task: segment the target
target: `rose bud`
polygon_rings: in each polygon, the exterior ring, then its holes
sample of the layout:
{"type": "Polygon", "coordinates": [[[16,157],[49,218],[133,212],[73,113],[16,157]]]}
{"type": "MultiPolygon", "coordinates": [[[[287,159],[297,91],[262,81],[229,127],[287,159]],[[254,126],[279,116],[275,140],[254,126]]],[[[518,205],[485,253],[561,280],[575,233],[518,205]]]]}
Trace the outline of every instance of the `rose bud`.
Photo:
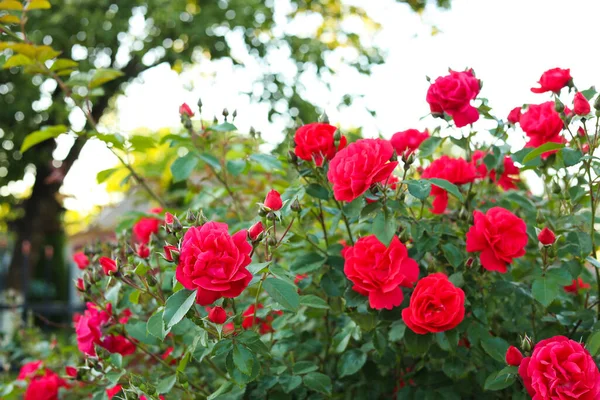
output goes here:
{"type": "Polygon", "coordinates": [[[507,118],[509,123],[513,124],[514,125],[520,121],[521,115],[521,107],[515,107],[515,108],[511,110],[507,118]]]}
{"type": "Polygon", "coordinates": [[[164,218],[165,224],[168,225],[172,225],[174,221],[174,218],[172,214],[168,212],[166,212],[164,218]]]}
{"type": "Polygon", "coordinates": [[[86,268],[89,264],[90,262],[87,256],[82,252],[78,252],[73,255],[73,259],[76,264],[77,264],[78,268],[82,270],[86,268]]]}
{"type": "Polygon", "coordinates": [[[65,368],[66,375],[74,379],[78,378],[77,377],[77,370],[75,367],[67,366],[65,368]]]}
{"type": "Polygon", "coordinates": [[[583,94],[581,92],[577,92],[575,95],[574,100],[574,108],[573,110],[576,115],[584,116],[589,114],[591,110],[590,104],[583,94]]]}
{"type": "Polygon", "coordinates": [[[78,278],[76,281],[76,285],[75,285],[77,289],[81,292],[85,292],[86,289],[84,280],[82,278],[78,278]]]}
{"type": "Polygon", "coordinates": [[[510,346],[507,351],[506,354],[505,359],[507,364],[511,366],[518,366],[520,365],[522,360],[523,360],[523,356],[521,352],[515,347],[514,346],[510,346]]]}
{"type": "Polygon", "coordinates": [[[226,312],[222,307],[218,306],[211,308],[208,314],[208,319],[212,322],[216,324],[222,324],[227,320],[227,316],[226,312]]]}
{"type": "Polygon", "coordinates": [[[143,243],[136,245],[136,252],[139,257],[143,259],[145,259],[149,257],[150,253],[150,249],[143,243]]]}
{"type": "Polygon", "coordinates": [[[589,144],[585,143],[582,146],[582,152],[585,154],[589,153],[590,148],[589,144]]]}
{"type": "Polygon", "coordinates": [[[99,262],[106,276],[112,275],[118,271],[118,268],[115,260],[102,256],[104,257],[100,257],[99,262]]]}
{"type": "Polygon", "coordinates": [[[261,221],[260,221],[252,225],[248,231],[248,236],[251,241],[257,241],[258,239],[264,231],[264,227],[261,221]]]}
{"type": "Polygon", "coordinates": [[[277,211],[281,209],[282,207],[282,202],[280,194],[275,190],[271,190],[267,195],[263,204],[268,209],[273,211],[277,211]]]}
{"type": "Polygon", "coordinates": [[[185,116],[190,117],[190,118],[194,116],[194,114],[191,109],[187,103],[184,103],[180,105],[179,109],[179,113],[181,116],[185,116]]]}
{"type": "Polygon", "coordinates": [[[581,137],[585,137],[586,135],[586,133],[583,127],[581,126],[580,126],[577,131],[578,135],[581,137]]]}
{"type": "Polygon", "coordinates": [[[538,234],[538,241],[545,246],[553,245],[556,239],[555,233],[546,227],[538,234]]]}
{"type": "Polygon", "coordinates": [[[178,258],[179,252],[178,248],[175,246],[171,245],[167,245],[163,247],[164,251],[164,257],[166,261],[172,262],[176,261],[175,258],[178,258]]]}

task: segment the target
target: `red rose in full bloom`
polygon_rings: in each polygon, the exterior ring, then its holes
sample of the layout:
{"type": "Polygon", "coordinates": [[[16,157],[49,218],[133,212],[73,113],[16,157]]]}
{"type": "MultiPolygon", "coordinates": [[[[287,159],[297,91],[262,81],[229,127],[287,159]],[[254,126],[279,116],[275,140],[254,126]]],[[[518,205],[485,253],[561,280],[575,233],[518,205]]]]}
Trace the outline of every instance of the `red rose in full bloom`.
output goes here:
{"type": "Polygon", "coordinates": [[[498,207],[493,207],[484,214],[479,211],[474,211],[474,224],[467,233],[466,238],[466,242],[467,252],[481,252],[480,257],[481,264],[486,270],[504,273],[507,271],[507,264],[510,264],[514,259],[525,255],[525,250],[528,240],[526,229],[526,225],[523,220],[504,208],[498,207]]]}
{"type": "Polygon", "coordinates": [[[409,130],[398,132],[394,134],[390,140],[390,142],[398,155],[402,155],[406,152],[413,152],[417,150],[423,141],[424,141],[430,136],[428,131],[426,130],[422,132],[416,129],[409,129],[409,130]]]}
{"type": "MultiPolygon", "coordinates": [[[[514,163],[510,156],[505,156],[503,163],[503,171],[499,179],[497,179],[496,171],[492,170],[489,174],[489,178],[505,190],[517,189],[516,182],[520,182],[519,175],[519,168],[514,163]]],[[[472,162],[477,170],[477,178],[484,178],[488,176],[488,171],[486,166],[483,161],[486,154],[485,152],[478,150],[473,153],[472,162]]]]}
{"type": "Polygon", "coordinates": [[[312,123],[299,127],[294,136],[294,141],[296,145],[295,150],[295,154],[301,159],[308,161],[314,161],[318,167],[322,166],[325,160],[331,160],[339,150],[343,149],[347,143],[346,137],[342,136],[339,141],[339,145],[336,149],[334,135],[337,128],[331,125],[324,123],[312,123]]]}
{"type": "Polygon", "coordinates": [[[579,277],[575,280],[573,280],[571,285],[564,286],[564,288],[565,292],[570,293],[578,293],[579,290],[586,290],[591,288],[590,284],[583,281],[581,277],[579,277]]]}
{"type": "Polygon", "coordinates": [[[18,375],[17,380],[25,380],[30,378],[36,375],[38,371],[43,365],[43,361],[39,360],[27,363],[22,366],[18,375]]]}
{"type": "Polygon", "coordinates": [[[60,387],[68,387],[67,383],[55,373],[47,369],[45,375],[41,376],[37,376],[32,379],[27,388],[24,396],[24,400],[57,400],[60,387]]]}
{"type": "Polygon", "coordinates": [[[452,117],[457,127],[462,127],[474,123],[480,118],[477,109],[469,103],[476,98],[480,90],[480,83],[475,77],[472,70],[458,72],[450,70],[450,74],[443,77],[438,77],[428,90],[426,100],[429,103],[431,112],[440,114],[445,113],[452,117]]]}
{"type": "Polygon", "coordinates": [[[518,371],[529,394],[533,400],[558,399],[563,400],[596,400],[600,398],[600,372],[589,352],[579,343],[561,335],[538,342],[535,346],[531,357],[524,358],[519,367],[518,371]]]}
{"type": "Polygon", "coordinates": [[[201,305],[209,305],[221,297],[235,298],[247,287],[252,278],[252,274],[245,268],[251,263],[250,254],[252,247],[247,241],[247,230],[242,230],[230,237],[228,227],[226,223],[209,222],[201,226],[189,228],[182,241],[178,265],[176,269],[176,278],[184,287],[190,290],[197,290],[196,302],[201,305]]]}
{"type": "Polygon", "coordinates": [[[381,139],[361,139],[337,153],[330,163],[327,178],[333,185],[334,196],[336,200],[351,202],[369,189],[372,184],[387,181],[398,162],[388,162],[395,151],[389,141],[381,139]]]}
{"type": "MultiPolygon", "coordinates": [[[[159,227],[162,221],[160,218],[143,217],[133,226],[133,230],[134,236],[137,242],[147,244],[149,243],[152,234],[157,234],[159,230],[159,227]]],[[[160,214],[162,212],[162,208],[155,208],[150,210],[150,213],[156,214],[160,214]]]]}
{"type": "MultiPolygon", "coordinates": [[[[530,140],[527,142],[526,147],[536,148],[548,142],[561,143],[567,142],[560,134],[564,126],[564,124],[560,116],[555,109],[554,101],[550,101],[537,105],[529,105],[528,109],[522,116],[520,120],[521,127],[530,140]]],[[[556,152],[556,150],[542,153],[543,159],[556,152]]]]}
{"type": "Polygon", "coordinates": [[[450,282],[445,274],[441,273],[433,273],[422,279],[418,282],[410,299],[410,305],[402,311],[402,318],[407,326],[414,332],[418,334],[436,333],[451,330],[461,323],[464,318],[465,310],[464,304],[465,296],[463,290],[455,286],[450,282]]]}
{"type": "Polygon", "coordinates": [[[395,235],[387,248],[374,234],[358,239],[354,246],[345,247],[341,252],[345,260],[344,267],[344,274],[353,284],[352,289],[364,296],[368,296],[370,307],[376,309],[391,309],[401,304],[404,298],[401,287],[412,287],[419,277],[419,268],[417,262],[408,256],[407,249],[395,235]]]}
{"type": "Polygon", "coordinates": [[[77,252],[73,255],[73,259],[76,264],[77,264],[78,268],[82,270],[86,268],[90,263],[90,262],[87,256],[82,252],[77,252]]]}
{"type": "MultiPolygon", "coordinates": [[[[442,156],[431,163],[423,172],[422,178],[435,178],[444,179],[456,185],[462,185],[473,181],[476,177],[476,172],[475,168],[472,164],[461,158],[454,158],[447,156],[442,156]]],[[[448,195],[447,191],[437,186],[432,185],[431,195],[434,197],[432,213],[439,214],[444,212],[448,203],[448,195]]]]}
{"type": "Polygon", "coordinates": [[[102,331],[101,330],[102,326],[108,322],[111,317],[109,313],[96,307],[93,303],[87,303],[87,309],[82,316],[79,317],[75,329],[77,337],[78,349],[85,354],[92,356],[96,355],[94,344],[101,344],[102,331]]]}
{"type": "MultiPolygon", "coordinates": [[[[272,322],[274,319],[273,314],[279,316],[283,314],[282,311],[273,311],[264,318],[260,318],[255,315],[255,307],[252,303],[243,313],[242,327],[247,330],[251,328],[256,325],[259,325],[259,334],[265,334],[275,332],[272,326],[272,322]]],[[[264,309],[263,305],[259,303],[258,305],[258,309],[264,309]]]]}
{"type": "Polygon", "coordinates": [[[550,91],[557,93],[564,87],[568,84],[571,79],[570,69],[553,68],[543,73],[539,81],[541,88],[533,88],[530,90],[534,93],[542,93],[550,91]]]}
{"type": "Polygon", "coordinates": [[[515,107],[515,108],[511,110],[507,118],[510,123],[514,125],[520,121],[521,115],[521,107],[515,107]]]}
{"type": "Polygon", "coordinates": [[[584,116],[589,114],[591,110],[590,104],[583,94],[581,92],[577,92],[575,95],[574,100],[574,105],[573,112],[577,115],[584,116]]]}
{"type": "Polygon", "coordinates": [[[101,346],[111,353],[117,353],[123,356],[129,355],[135,352],[136,348],[135,344],[130,341],[126,338],[120,335],[111,335],[106,336],[102,341],[101,346]]]}
{"type": "Polygon", "coordinates": [[[523,356],[521,352],[515,347],[514,346],[510,346],[507,350],[505,357],[505,360],[508,365],[513,366],[519,366],[523,359],[523,356]]]}
{"type": "Polygon", "coordinates": [[[216,324],[223,324],[227,319],[227,315],[225,310],[221,307],[217,306],[210,309],[208,313],[208,319],[212,322],[216,324]]]}

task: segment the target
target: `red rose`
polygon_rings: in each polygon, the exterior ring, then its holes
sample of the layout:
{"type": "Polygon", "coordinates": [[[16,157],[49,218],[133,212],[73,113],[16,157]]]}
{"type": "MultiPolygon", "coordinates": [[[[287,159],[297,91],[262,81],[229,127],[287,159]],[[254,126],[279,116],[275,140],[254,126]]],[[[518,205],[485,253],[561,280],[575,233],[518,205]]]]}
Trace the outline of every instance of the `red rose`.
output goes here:
{"type": "MultiPolygon", "coordinates": [[[[489,174],[489,178],[505,190],[517,189],[516,182],[520,182],[519,175],[519,168],[514,163],[510,156],[505,156],[503,163],[503,171],[499,179],[497,179],[496,172],[494,169],[489,174]]],[[[488,176],[488,171],[486,166],[483,161],[486,153],[480,150],[474,152],[472,159],[472,162],[477,171],[477,178],[484,178],[488,176]]]]}
{"type": "Polygon", "coordinates": [[[102,331],[101,330],[102,326],[108,322],[111,318],[110,314],[103,310],[98,309],[93,303],[87,303],[87,309],[82,316],[79,317],[75,328],[79,350],[85,354],[92,356],[96,355],[94,344],[101,344],[102,331]]]}
{"type": "Polygon", "coordinates": [[[235,326],[233,322],[231,322],[224,325],[223,328],[222,332],[225,334],[230,334],[235,332],[235,326]]]}
{"type": "Polygon", "coordinates": [[[346,137],[340,136],[339,145],[336,149],[334,137],[337,128],[331,125],[324,123],[312,123],[299,127],[294,136],[294,141],[296,145],[295,150],[295,154],[301,159],[308,161],[314,161],[318,167],[322,166],[325,159],[330,160],[334,157],[337,152],[345,147],[347,143],[346,137]]]}
{"type": "Polygon", "coordinates": [[[581,277],[578,277],[577,280],[573,280],[571,285],[564,286],[564,288],[565,292],[570,293],[575,293],[575,294],[579,292],[579,290],[586,290],[591,288],[590,284],[584,282],[581,277]]]}
{"type": "Polygon", "coordinates": [[[164,218],[164,220],[165,224],[170,225],[172,225],[174,222],[174,217],[171,213],[167,212],[166,211],[164,218]]]}
{"type": "Polygon", "coordinates": [[[267,195],[263,204],[265,207],[273,211],[277,211],[281,209],[283,204],[282,205],[282,200],[280,195],[278,191],[274,190],[271,190],[267,195]]]}
{"type": "Polygon", "coordinates": [[[85,292],[86,288],[85,281],[81,278],[77,278],[76,283],[75,285],[77,289],[81,292],[85,292]]]}
{"type": "Polygon", "coordinates": [[[208,319],[212,322],[216,324],[223,324],[227,319],[227,315],[225,310],[221,307],[218,306],[216,307],[211,308],[208,314],[208,319]]]}
{"type": "Polygon", "coordinates": [[[571,79],[570,69],[565,69],[555,68],[547,71],[543,73],[539,81],[541,88],[533,88],[530,90],[534,93],[542,93],[550,91],[557,93],[564,87],[568,84],[571,79]]]}
{"type": "Polygon", "coordinates": [[[561,335],[538,342],[533,351],[531,357],[524,358],[519,367],[519,373],[530,396],[535,400],[553,399],[570,400],[597,400],[600,396],[600,372],[589,352],[579,343],[561,335]]]}
{"type": "MultiPolygon", "coordinates": [[[[424,178],[435,178],[444,179],[456,185],[460,185],[474,181],[476,174],[475,168],[472,164],[461,158],[452,158],[448,156],[443,156],[431,162],[431,165],[424,170],[422,176],[424,178]]],[[[443,189],[437,186],[432,185],[431,195],[434,197],[432,213],[439,214],[444,212],[448,203],[448,193],[443,189]]]]}
{"type": "Polygon", "coordinates": [[[525,250],[528,240],[526,229],[526,225],[523,220],[504,208],[498,207],[493,207],[484,214],[478,211],[474,211],[474,224],[467,233],[466,238],[466,242],[467,252],[481,252],[480,257],[480,262],[485,269],[491,271],[497,271],[503,273],[507,272],[507,264],[511,263],[514,259],[525,255],[525,250]]]}
{"type": "Polygon", "coordinates": [[[251,241],[256,241],[259,237],[264,231],[264,226],[261,221],[258,221],[258,222],[251,226],[248,231],[248,236],[251,241]]]}
{"type": "Polygon", "coordinates": [[[344,268],[345,275],[354,284],[352,289],[364,296],[368,296],[370,307],[376,309],[390,309],[401,304],[404,298],[401,287],[412,287],[419,277],[419,268],[417,262],[408,256],[407,249],[395,235],[387,248],[374,234],[358,239],[354,246],[349,246],[342,250],[342,255],[345,259],[344,268]]]}
{"type": "Polygon", "coordinates": [[[505,360],[508,365],[513,366],[519,366],[523,359],[523,355],[522,354],[516,347],[512,346],[510,346],[507,351],[505,356],[505,360]]]}
{"type": "MultiPolygon", "coordinates": [[[[255,316],[255,307],[253,303],[243,312],[243,316],[242,325],[243,329],[249,329],[256,325],[260,326],[259,327],[259,333],[262,334],[272,333],[276,331],[272,328],[273,314],[278,315],[284,314],[280,311],[273,311],[264,318],[260,318],[255,316]]],[[[263,305],[259,303],[258,305],[258,309],[264,309],[263,305]]]]}
{"type": "Polygon", "coordinates": [[[577,115],[584,116],[589,114],[591,110],[590,104],[583,94],[581,92],[577,92],[575,95],[574,100],[574,107],[573,112],[577,115]]]}
{"type": "Polygon", "coordinates": [[[461,323],[464,318],[465,310],[464,304],[465,296],[463,290],[453,285],[445,274],[441,273],[433,273],[422,279],[418,282],[411,296],[409,306],[402,311],[402,318],[407,326],[414,332],[418,334],[436,333],[451,330],[461,323]]]}
{"type": "Polygon", "coordinates": [[[150,255],[150,250],[146,244],[142,243],[138,244],[136,244],[136,252],[139,257],[143,259],[145,259],[149,257],[150,255]]]}
{"type": "Polygon", "coordinates": [[[174,254],[178,256],[179,254],[179,250],[176,246],[170,245],[167,245],[163,246],[164,253],[164,257],[166,261],[170,261],[170,262],[174,261],[174,257],[173,259],[174,254]]]}
{"type": "Polygon", "coordinates": [[[99,258],[99,262],[106,276],[112,275],[118,271],[118,268],[115,260],[114,260],[104,256],[99,258]]]}
{"type": "Polygon", "coordinates": [[[308,275],[306,274],[298,274],[295,276],[294,283],[294,284],[298,285],[299,283],[300,282],[308,277],[308,275]]]}
{"type": "Polygon", "coordinates": [[[520,121],[521,115],[521,107],[515,107],[515,108],[511,110],[507,118],[510,123],[514,125],[520,121]]]}
{"type": "Polygon", "coordinates": [[[582,146],[582,152],[585,154],[589,153],[589,150],[590,148],[588,143],[584,143],[582,146]]]}
{"type": "Polygon", "coordinates": [[[26,380],[31,378],[35,376],[40,368],[42,368],[43,364],[43,361],[40,360],[27,363],[22,366],[18,375],[17,380],[26,380]]]}
{"type": "Polygon", "coordinates": [[[74,379],[77,378],[78,372],[76,368],[74,367],[69,366],[65,366],[65,373],[70,377],[74,379]]]}
{"type": "MultiPolygon", "coordinates": [[[[527,142],[526,147],[536,148],[548,142],[561,143],[566,143],[565,139],[560,134],[564,126],[564,124],[560,116],[555,110],[554,102],[550,101],[537,105],[529,105],[528,109],[522,116],[520,120],[521,127],[530,140],[527,142]]],[[[556,152],[556,150],[542,153],[543,159],[556,152]]]]}
{"type": "Polygon", "coordinates": [[[106,389],[106,392],[107,396],[109,399],[110,400],[117,394],[121,391],[122,387],[121,385],[117,385],[113,387],[106,389]]]}
{"type": "Polygon", "coordinates": [[[82,270],[86,268],[90,263],[90,262],[87,256],[82,252],[77,252],[73,255],[73,259],[76,264],[77,264],[78,268],[82,270]]]}
{"type": "Polygon", "coordinates": [[[390,140],[390,142],[396,152],[396,154],[401,155],[406,151],[413,152],[417,150],[423,141],[424,141],[430,136],[428,131],[426,130],[422,132],[416,129],[409,129],[409,130],[398,132],[394,134],[390,140]]]}
{"type": "Polygon", "coordinates": [[[394,150],[390,142],[382,139],[362,139],[341,150],[331,161],[327,176],[328,180],[333,184],[334,196],[336,200],[351,202],[369,189],[372,184],[387,181],[398,162],[389,162],[394,150]]]}
{"type": "Polygon", "coordinates": [[[129,355],[134,353],[136,349],[136,345],[123,336],[119,335],[115,335],[111,334],[106,336],[102,341],[100,345],[104,348],[111,353],[117,353],[123,356],[129,355]]]}
{"type": "Polygon", "coordinates": [[[182,116],[186,115],[184,116],[193,117],[194,115],[194,114],[191,109],[187,103],[184,103],[180,105],[179,110],[179,114],[182,116]]]}
{"type": "Polygon", "coordinates": [[[68,387],[67,383],[55,373],[47,369],[44,376],[38,376],[32,379],[27,388],[24,396],[24,400],[57,400],[58,396],[59,388],[64,387],[68,387]]]}
{"type": "MultiPolygon", "coordinates": [[[[142,217],[133,227],[133,231],[136,241],[142,243],[148,244],[150,240],[151,234],[157,234],[162,220],[158,218],[146,217],[142,217]]],[[[150,213],[156,214],[160,214],[162,212],[162,208],[155,208],[151,210],[150,209],[150,213]]]]}
{"type": "Polygon", "coordinates": [[[253,247],[246,241],[247,233],[244,229],[231,236],[228,232],[228,227],[226,223],[209,222],[199,227],[191,227],[185,234],[182,242],[179,260],[176,270],[176,278],[186,288],[190,290],[197,290],[196,302],[201,305],[209,305],[221,297],[235,298],[247,287],[253,276],[246,268],[251,262],[249,255],[253,247]]]}
{"type": "Polygon", "coordinates": [[[480,90],[480,82],[475,78],[472,70],[459,72],[450,71],[450,74],[443,77],[438,77],[428,90],[426,100],[429,103],[431,112],[440,114],[445,113],[452,117],[457,127],[462,127],[475,122],[480,118],[477,109],[470,104],[471,100],[475,99],[480,90]]]}
{"type": "Polygon", "coordinates": [[[538,233],[538,240],[539,240],[541,244],[546,246],[554,244],[556,238],[555,234],[551,230],[546,227],[538,233]]]}

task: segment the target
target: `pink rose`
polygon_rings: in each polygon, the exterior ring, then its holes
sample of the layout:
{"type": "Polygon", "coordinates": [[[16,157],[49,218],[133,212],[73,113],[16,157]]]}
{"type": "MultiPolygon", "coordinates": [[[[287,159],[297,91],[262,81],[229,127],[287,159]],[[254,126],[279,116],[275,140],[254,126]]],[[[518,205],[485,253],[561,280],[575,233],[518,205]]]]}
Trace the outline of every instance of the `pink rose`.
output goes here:
{"type": "Polygon", "coordinates": [[[450,74],[443,77],[438,77],[428,90],[426,100],[430,106],[431,112],[439,114],[446,113],[452,117],[457,127],[462,127],[474,123],[480,118],[477,109],[470,104],[477,96],[480,90],[480,83],[475,77],[472,70],[458,72],[450,70],[450,74]]]}
{"type": "Polygon", "coordinates": [[[307,161],[314,161],[317,166],[321,167],[325,160],[331,160],[339,150],[343,149],[347,142],[345,137],[341,136],[337,148],[335,145],[334,135],[337,129],[336,127],[325,123],[312,123],[299,127],[294,136],[295,148],[295,153],[298,158],[307,161]]]}
{"type": "Polygon", "coordinates": [[[539,81],[541,88],[533,88],[530,90],[534,93],[542,93],[550,91],[557,93],[564,87],[568,84],[571,79],[570,69],[553,68],[543,73],[539,81]]]}

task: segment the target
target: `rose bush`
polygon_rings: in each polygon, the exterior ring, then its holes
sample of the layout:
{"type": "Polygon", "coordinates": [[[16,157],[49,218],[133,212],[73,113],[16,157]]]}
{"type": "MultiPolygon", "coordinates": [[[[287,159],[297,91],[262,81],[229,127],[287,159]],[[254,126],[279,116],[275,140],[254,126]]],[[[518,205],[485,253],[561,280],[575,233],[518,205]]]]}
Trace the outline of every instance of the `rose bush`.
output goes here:
{"type": "MultiPolygon", "coordinates": [[[[49,337],[27,323],[1,346],[15,374],[3,380],[0,398],[77,399],[263,399],[378,398],[419,399],[598,399],[600,384],[597,359],[600,348],[600,277],[595,226],[599,196],[598,121],[600,102],[595,89],[578,90],[569,70],[553,69],[541,75],[540,102],[513,109],[507,122],[493,114],[487,100],[479,97],[482,86],[471,69],[436,79],[422,98],[443,124],[425,131],[403,130],[391,141],[382,138],[358,139],[325,121],[297,127],[272,153],[260,152],[260,134],[239,134],[228,112],[212,124],[203,120],[201,104],[197,113],[184,103],[179,110],[184,129],[161,140],[177,150],[170,154],[166,188],[146,181],[142,172],[127,164],[131,177],[159,208],[126,213],[116,227],[114,240],[90,243],[73,260],[82,271],[75,284],[86,306],[65,334],[49,337]],[[513,134],[528,141],[522,150],[507,145],[513,134]],[[495,127],[486,131],[473,124],[482,119],[495,127]]],[[[91,89],[111,80],[110,70],[90,71],[67,84],[57,72],[64,63],[52,52],[31,43],[2,43],[17,56],[34,57],[25,72],[46,76],[68,90],[72,103],[91,119],[89,104],[97,91],[91,89]]],[[[109,143],[124,161],[162,143],[149,138],[143,144],[114,135],[109,143]]]]}

